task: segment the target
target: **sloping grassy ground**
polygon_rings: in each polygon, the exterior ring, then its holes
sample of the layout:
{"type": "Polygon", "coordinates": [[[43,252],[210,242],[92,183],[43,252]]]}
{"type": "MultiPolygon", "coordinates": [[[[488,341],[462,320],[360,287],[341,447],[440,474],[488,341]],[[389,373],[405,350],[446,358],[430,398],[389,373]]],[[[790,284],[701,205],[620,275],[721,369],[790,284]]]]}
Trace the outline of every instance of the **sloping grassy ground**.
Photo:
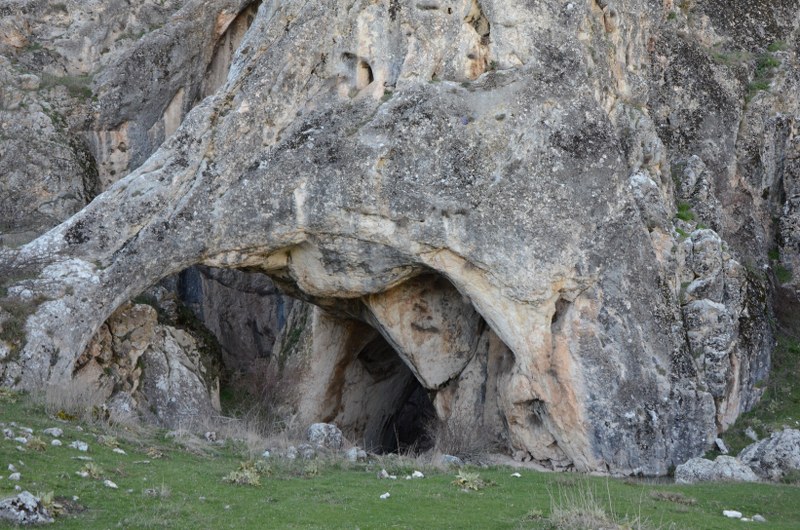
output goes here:
{"type": "Polygon", "coordinates": [[[246,459],[245,449],[234,444],[182,445],[161,432],[132,431],[100,424],[82,424],[48,417],[43,407],[26,397],[0,391],[0,421],[30,428],[47,443],[43,451],[19,451],[13,439],[0,441],[0,497],[13,496],[15,484],[35,494],[51,493],[67,512],[56,518],[57,528],[549,528],[610,527],[615,522],[631,528],[685,528],[724,529],[743,523],[723,518],[722,509],[737,509],[749,517],[758,512],[769,520],[765,528],[800,528],[800,488],[795,486],[715,484],[700,486],[682,486],[520,470],[521,478],[512,477],[512,468],[469,469],[489,485],[467,493],[454,483],[457,471],[429,469],[410,459],[382,457],[361,465],[329,460],[286,462],[273,461],[261,469],[260,486],[235,485],[222,481],[246,459]],[[55,426],[64,429],[63,446],[54,448],[40,430],[55,426]],[[23,476],[19,483],[8,481],[7,465],[12,463],[23,476]],[[67,446],[73,439],[87,442],[91,448],[86,454],[67,446]],[[383,467],[399,480],[378,480],[375,474],[383,467]],[[404,480],[404,476],[419,468],[426,474],[424,479],[404,480]],[[81,469],[91,470],[98,478],[76,476],[81,469]],[[111,479],[120,489],[108,489],[102,479],[111,479]],[[115,442],[128,454],[113,453],[115,442]],[[75,457],[92,457],[91,465],[75,457]],[[384,492],[390,492],[389,499],[379,499],[384,492]]]}

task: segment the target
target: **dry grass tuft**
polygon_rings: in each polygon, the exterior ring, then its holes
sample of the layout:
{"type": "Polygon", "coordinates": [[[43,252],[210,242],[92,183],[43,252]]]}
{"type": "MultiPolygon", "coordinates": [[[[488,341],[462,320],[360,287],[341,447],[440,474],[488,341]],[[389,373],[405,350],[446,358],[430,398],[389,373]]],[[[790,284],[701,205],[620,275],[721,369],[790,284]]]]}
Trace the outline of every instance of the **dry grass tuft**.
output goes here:
{"type": "Polygon", "coordinates": [[[432,421],[428,428],[429,435],[434,441],[433,453],[438,454],[446,454],[459,457],[466,462],[481,463],[490,454],[498,451],[496,444],[484,429],[479,426],[465,422],[449,422],[436,419],[432,421]]]}
{"type": "Polygon", "coordinates": [[[52,417],[68,421],[79,421],[89,423],[93,423],[106,417],[103,405],[106,397],[105,392],[97,387],[89,386],[73,381],[66,385],[51,385],[46,388],[43,398],[45,410],[52,417]]]}
{"type": "Polygon", "coordinates": [[[688,506],[695,505],[697,504],[696,499],[686,496],[679,492],[661,491],[656,490],[650,493],[650,497],[651,497],[657,500],[665,501],[688,506]]]}

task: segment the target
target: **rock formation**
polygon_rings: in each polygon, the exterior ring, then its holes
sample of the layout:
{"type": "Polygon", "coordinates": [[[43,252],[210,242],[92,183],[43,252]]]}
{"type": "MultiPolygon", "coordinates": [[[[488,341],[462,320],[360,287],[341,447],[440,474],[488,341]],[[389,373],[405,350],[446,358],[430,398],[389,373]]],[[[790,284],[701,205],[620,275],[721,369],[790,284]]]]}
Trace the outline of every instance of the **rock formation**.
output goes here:
{"type": "MultiPolygon", "coordinates": [[[[104,61],[101,38],[87,33],[83,64],[102,63],[87,86],[90,98],[65,126],[85,142],[68,153],[60,171],[73,175],[88,149],[95,162],[76,193],[67,184],[45,190],[56,196],[76,196],[58,212],[59,220],[105,189],[60,225],[21,247],[0,249],[3,285],[0,381],[26,388],[69,384],[89,343],[116,309],[161,279],[196,265],[265,273],[285,292],[315,305],[304,325],[288,325],[276,348],[300,351],[304,393],[297,406],[305,420],[335,422],[360,445],[383,446],[416,428],[407,418],[434,412],[440,421],[487,433],[503,451],[556,468],[656,474],[703,452],[720,432],[757,401],[770,364],[772,283],[798,286],[790,272],[800,266],[798,215],[798,8],[793,0],[708,2],[440,0],[206,2],[187,0],[156,10],[164,25],[125,47],[114,37],[104,61]]],[[[0,38],[13,64],[34,69],[30,15],[53,7],[43,2],[15,2],[5,9],[0,38]]],[[[23,207],[47,213],[15,190],[9,219],[19,219],[23,207]]],[[[25,242],[28,232],[14,225],[6,245],[25,242]]],[[[14,93],[37,80],[12,73],[14,93]]],[[[67,74],[87,72],[67,61],[67,74]]]]}

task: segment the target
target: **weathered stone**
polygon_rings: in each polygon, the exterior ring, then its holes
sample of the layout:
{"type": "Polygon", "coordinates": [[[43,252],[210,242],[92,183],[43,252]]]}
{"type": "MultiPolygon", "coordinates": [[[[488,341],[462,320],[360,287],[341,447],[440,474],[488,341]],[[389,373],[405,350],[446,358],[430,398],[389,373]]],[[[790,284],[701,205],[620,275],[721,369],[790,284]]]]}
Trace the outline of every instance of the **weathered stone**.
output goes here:
{"type": "Polygon", "coordinates": [[[713,461],[702,458],[693,458],[675,468],[675,481],[679,484],[692,484],[700,482],[757,482],[759,479],[747,465],[734,457],[724,456],[719,456],[713,461]]]}
{"type": "Polygon", "coordinates": [[[463,467],[464,463],[461,459],[456,456],[444,454],[440,458],[440,463],[446,466],[459,467],[463,467]]]}
{"type": "Polygon", "coordinates": [[[39,499],[27,491],[22,492],[13,497],[0,500],[0,521],[6,521],[12,524],[25,525],[54,523],[54,519],[50,515],[44,507],[39,499]]]}
{"type": "Polygon", "coordinates": [[[353,447],[345,452],[345,457],[347,461],[351,462],[355,462],[366,461],[367,457],[367,453],[363,450],[358,447],[353,447]]]}
{"type": "Polygon", "coordinates": [[[173,428],[192,425],[199,428],[207,418],[219,411],[219,384],[216,377],[208,376],[208,369],[201,358],[197,341],[186,331],[159,324],[156,309],[146,304],[123,304],[105,323],[76,363],[77,368],[72,385],[95,390],[92,397],[96,405],[105,404],[111,418],[116,422],[134,421],[138,415],[143,415],[164,426],[173,428]]]}
{"type": "MultiPolygon", "coordinates": [[[[710,447],[716,435],[759,398],[772,346],[767,278],[740,263],[766,264],[767,251],[777,244],[783,266],[798,265],[796,128],[798,75],[785,67],[771,90],[748,95],[747,77],[712,54],[733,41],[760,53],[764,42],[796,38],[797,2],[774,1],[768,14],[752,16],[750,3],[697,5],[697,23],[667,20],[664,5],[638,0],[573,4],[464,0],[442,9],[390,9],[388,2],[267,2],[256,11],[245,2],[187,2],[174,19],[172,2],[143,24],[133,19],[120,27],[153,30],[128,48],[119,36],[85,22],[73,1],[63,16],[67,35],[39,54],[24,49],[38,4],[4,19],[0,42],[24,66],[44,61],[52,71],[84,74],[95,59],[105,67],[93,83],[97,104],[69,112],[69,129],[86,131],[103,194],[63,224],[20,249],[0,249],[0,264],[11,280],[3,304],[29,304],[21,323],[6,321],[24,329],[24,339],[0,340],[2,382],[31,388],[43,381],[66,385],[91,337],[114,344],[113,331],[102,324],[124,302],[162,278],[195,265],[263,271],[294,295],[318,305],[308,326],[285,333],[279,344],[309,354],[294,365],[309,393],[297,406],[307,421],[332,421],[376,447],[391,448],[393,429],[420,436],[421,425],[404,419],[430,410],[440,421],[488,430],[504,452],[559,468],[657,474],[710,447]],[[84,27],[91,38],[114,49],[82,51],[73,38],[84,27]],[[696,213],[671,216],[682,200],[696,213]]],[[[43,113],[19,87],[36,85],[32,79],[11,79],[10,61],[4,64],[3,108],[43,113]]],[[[173,344],[161,367],[191,345],[168,330],[154,328],[154,340],[173,344]]],[[[33,230],[13,226],[11,242],[25,242],[71,210],[65,208],[33,230]]],[[[85,377],[102,379],[96,367],[110,360],[98,350],[85,377]]],[[[112,5],[103,11],[102,24],[117,20],[112,5]]],[[[75,208],[90,197],[85,185],[75,208]]],[[[18,166],[36,175],[31,163],[18,166]]]]}
{"type": "Polygon", "coordinates": [[[751,468],[759,476],[768,480],[779,481],[788,474],[800,472],[800,430],[786,428],[781,431],[773,433],[770,437],[748,446],[739,455],[739,459],[751,468]]]}
{"type": "Polygon", "coordinates": [[[302,459],[307,460],[313,459],[316,457],[317,453],[314,447],[309,444],[299,444],[296,449],[298,454],[302,459]]]}
{"type": "Polygon", "coordinates": [[[316,446],[327,449],[338,450],[342,448],[344,441],[341,430],[335,425],[323,423],[314,423],[307,430],[307,440],[316,446]]]}

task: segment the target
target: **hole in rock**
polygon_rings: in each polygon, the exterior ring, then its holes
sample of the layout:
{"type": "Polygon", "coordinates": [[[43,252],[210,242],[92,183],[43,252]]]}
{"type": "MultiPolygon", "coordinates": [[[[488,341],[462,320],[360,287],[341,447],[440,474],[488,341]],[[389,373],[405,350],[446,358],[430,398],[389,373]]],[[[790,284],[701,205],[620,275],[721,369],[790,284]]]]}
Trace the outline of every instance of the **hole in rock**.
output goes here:
{"type": "Polygon", "coordinates": [[[431,448],[432,444],[428,431],[429,424],[437,416],[428,394],[388,342],[378,333],[359,353],[355,361],[348,368],[346,374],[347,388],[338,417],[351,436],[369,450],[380,453],[401,452],[420,452],[431,448]]]}
{"type": "Polygon", "coordinates": [[[372,69],[367,61],[361,60],[358,64],[356,76],[356,85],[359,90],[364,88],[371,84],[374,80],[374,77],[372,69]]]}

